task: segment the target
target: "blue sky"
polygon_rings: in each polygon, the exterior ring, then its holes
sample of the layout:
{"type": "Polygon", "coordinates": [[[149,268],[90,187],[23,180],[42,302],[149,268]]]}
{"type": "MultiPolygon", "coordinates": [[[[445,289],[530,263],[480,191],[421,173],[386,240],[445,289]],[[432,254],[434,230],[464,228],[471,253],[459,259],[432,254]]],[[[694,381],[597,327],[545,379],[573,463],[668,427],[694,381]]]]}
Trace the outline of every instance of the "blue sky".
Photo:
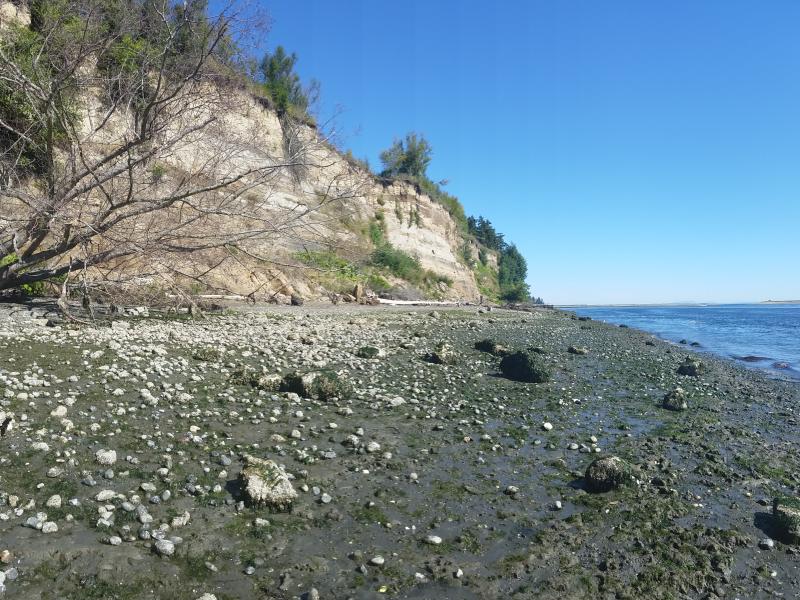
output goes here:
{"type": "Polygon", "coordinates": [[[800,297],[800,24],[800,1],[684,0],[665,2],[573,0],[556,1],[390,0],[274,0],[263,3],[273,22],[262,47],[283,46],[299,55],[298,73],[322,82],[322,115],[344,108],[337,120],[348,147],[377,166],[379,152],[407,131],[423,132],[434,148],[431,179],[449,179],[448,191],[460,197],[468,213],[487,216],[528,258],[530,284],[535,294],[553,303],[633,303],[690,301],[752,301],[800,297]]]}

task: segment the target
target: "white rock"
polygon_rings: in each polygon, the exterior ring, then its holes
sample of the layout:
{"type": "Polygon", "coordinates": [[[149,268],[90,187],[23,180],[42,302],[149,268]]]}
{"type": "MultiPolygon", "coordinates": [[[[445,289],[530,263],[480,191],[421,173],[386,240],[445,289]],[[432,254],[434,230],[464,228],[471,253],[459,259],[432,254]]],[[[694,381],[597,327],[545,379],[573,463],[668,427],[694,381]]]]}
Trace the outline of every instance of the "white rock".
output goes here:
{"type": "Polygon", "coordinates": [[[51,521],[46,521],[48,522],[43,523],[41,530],[42,533],[47,534],[54,533],[58,531],[58,527],[56,523],[51,521]]]}
{"type": "Polygon", "coordinates": [[[436,535],[429,535],[424,539],[425,543],[433,545],[440,545],[443,541],[441,537],[436,535]]]}
{"type": "Polygon", "coordinates": [[[175,546],[173,542],[169,540],[164,539],[158,540],[155,544],[155,549],[158,554],[162,556],[172,556],[175,551],[175,546]]]}
{"type": "Polygon", "coordinates": [[[99,502],[105,502],[115,498],[117,494],[112,490],[102,490],[95,496],[95,500],[99,502]]]}
{"type": "Polygon", "coordinates": [[[245,456],[246,466],[241,470],[240,477],[245,494],[251,504],[264,504],[281,509],[288,508],[297,497],[297,493],[294,489],[287,474],[278,464],[271,460],[258,458],[249,455],[245,456]]]}
{"type": "Polygon", "coordinates": [[[95,458],[97,463],[106,466],[110,466],[115,464],[117,460],[117,456],[116,451],[112,450],[103,449],[96,451],[95,458]]]}

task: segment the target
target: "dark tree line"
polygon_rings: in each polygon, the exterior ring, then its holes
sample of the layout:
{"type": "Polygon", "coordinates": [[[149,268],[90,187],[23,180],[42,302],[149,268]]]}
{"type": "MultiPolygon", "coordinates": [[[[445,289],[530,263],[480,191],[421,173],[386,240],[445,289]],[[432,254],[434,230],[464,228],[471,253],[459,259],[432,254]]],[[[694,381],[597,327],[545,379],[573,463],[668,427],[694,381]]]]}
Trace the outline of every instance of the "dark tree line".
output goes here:
{"type": "Polygon", "coordinates": [[[489,220],[481,216],[477,217],[470,216],[467,220],[468,230],[476,239],[480,243],[489,248],[502,253],[506,245],[503,234],[496,231],[496,230],[489,220]]]}

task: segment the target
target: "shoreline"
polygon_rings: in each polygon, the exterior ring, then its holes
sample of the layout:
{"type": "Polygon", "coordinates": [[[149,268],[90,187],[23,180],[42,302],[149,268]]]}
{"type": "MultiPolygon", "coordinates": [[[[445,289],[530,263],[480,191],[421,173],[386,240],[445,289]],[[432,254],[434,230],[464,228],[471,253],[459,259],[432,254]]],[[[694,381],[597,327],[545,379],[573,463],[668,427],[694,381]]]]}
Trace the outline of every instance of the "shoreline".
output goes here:
{"type": "Polygon", "coordinates": [[[17,414],[14,430],[2,439],[7,446],[0,497],[35,502],[19,516],[1,504],[0,534],[21,575],[7,590],[21,597],[73,597],[88,585],[112,597],[121,582],[139,598],[218,596],[289,599],[316,591],[320,597],[472,598],[523,597],[535,588],[538,597],[569,600],[612,594],[643,598],[684,594],[750,597],[794,593],[794,554],[774,533],[768,512],[772,497],[798,489],[800,435],[793,412],[800,399],[799,386],[771,379],[732,361],[674,345],[640,330],[579,318],[561,310],[479,312],[477,307],[340,306],[254,307],[201,319],[122,319],[107,327],[44,326],[43,319],[0,322],[0,385],[7,389],[2,410],[17,414]],[[289,511],[247,504],[239,486],[245,454],[273,460],[284,468],[297,495],[289,511]],[[473,348],[486,337],[509,349],[533,347],[552,377],[541,385],[512,381],[500,376],[500,357],[473,348]],[[346,385],[340,396],[323,399],[277,390],[269,377],[316,370],[335,372],[346,385]],[[594,458],[611,456],[627,460],[636,476],[633,484],[605,493],[588,492],[583,478],[594,458]],[[688,409],[676,412],[661,407],[663,395],[679,386],[686,392],[688,409]],[[157,530],[163,524],[172,555],[164,555],[140,532],[157,530]],[[48,534],[22,525],[40,510],[59,530],[48,534]],[[436,364],[424,360],[443,341],[453,349],[452,363],[436,364]],[[703,363],[697,378],[676,373],[687,355],[703,363]],[[97,451],[116,451],[113,467],[98,464],[97,451]],[[758,544],[768,536],[777,551],[765,552],[758,544]],[[374,358],[359,357],[362,347],[375,347],[374,358]],[[137,520],[138,510],[153,517],[146,527],[137,520]],[[60,494],[63,508],[51,507],[53,494],[60,494]],[[110,524],[98,524],[100,507],[110,524]]]}
{"type": "MultiPolygon", "coordinates": [[[[689,340],[695,334],[688,329],[679,336],[676,332],[672,339],[658,332],[639,325],[633,325],[620,314],[616,319],[607,315],[597,316],[590,314],[584,315],[597,321],[606,323],[613,326],[635,329],[670,344],[697,352],[701,355],[710,355],[730,361],[765,374],[771,378],[791,381],[800,383],[800,365],[795,361],[781,357],[777,358],[773,356],[753,356],[753,350],[742,348],[739,355],[728,350],[723,350],[713,346],[704,344],[696,346],[681,343],[678,339],[689,340]],[[776,364],[786,364],[786,367],[777,367],[776,364]]],[[[619,306],[610,306],[606,307],[577,307],[576,314],[583,308],[591,309],[596,308],[604,309],[627,308],[649,308],[650,306],[629,307],[619,306]]],[[[724,305],[708,306],[712,308],[723,306],[737,307],[756,306],[751,305],[739,304],[735,305],[724,305]]],[[[663,318],[666,323],[671,323],[671,316],[663,318]]],[[[675,307],[665,305],[665,309],[675,307]]],[[[685,306],[689,308],[697,308],[690,306],[685,306]]]]}

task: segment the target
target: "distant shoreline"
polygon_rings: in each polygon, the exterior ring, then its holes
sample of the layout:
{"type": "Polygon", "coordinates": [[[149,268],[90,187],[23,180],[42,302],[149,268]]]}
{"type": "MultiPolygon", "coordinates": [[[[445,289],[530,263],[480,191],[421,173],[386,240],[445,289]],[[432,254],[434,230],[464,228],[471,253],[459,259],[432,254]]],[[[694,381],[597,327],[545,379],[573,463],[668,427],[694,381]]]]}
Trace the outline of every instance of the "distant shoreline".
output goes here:
{"type": "Polygon", "coordinates": [[[723,303],[707,302],[685,302],[663,303],[645,303],[639,304],[633,303],[611,304],[555,304],[555,308],[565,309],[572,308],[625,308],[648,307],[700,307],[723,306],[745,306],[750,305],[754,306],[768,304],[800,304],[800,300],[765,300],[767,301],[749,302],[736,302],[732,303],[728,302],[723,303]]]}

